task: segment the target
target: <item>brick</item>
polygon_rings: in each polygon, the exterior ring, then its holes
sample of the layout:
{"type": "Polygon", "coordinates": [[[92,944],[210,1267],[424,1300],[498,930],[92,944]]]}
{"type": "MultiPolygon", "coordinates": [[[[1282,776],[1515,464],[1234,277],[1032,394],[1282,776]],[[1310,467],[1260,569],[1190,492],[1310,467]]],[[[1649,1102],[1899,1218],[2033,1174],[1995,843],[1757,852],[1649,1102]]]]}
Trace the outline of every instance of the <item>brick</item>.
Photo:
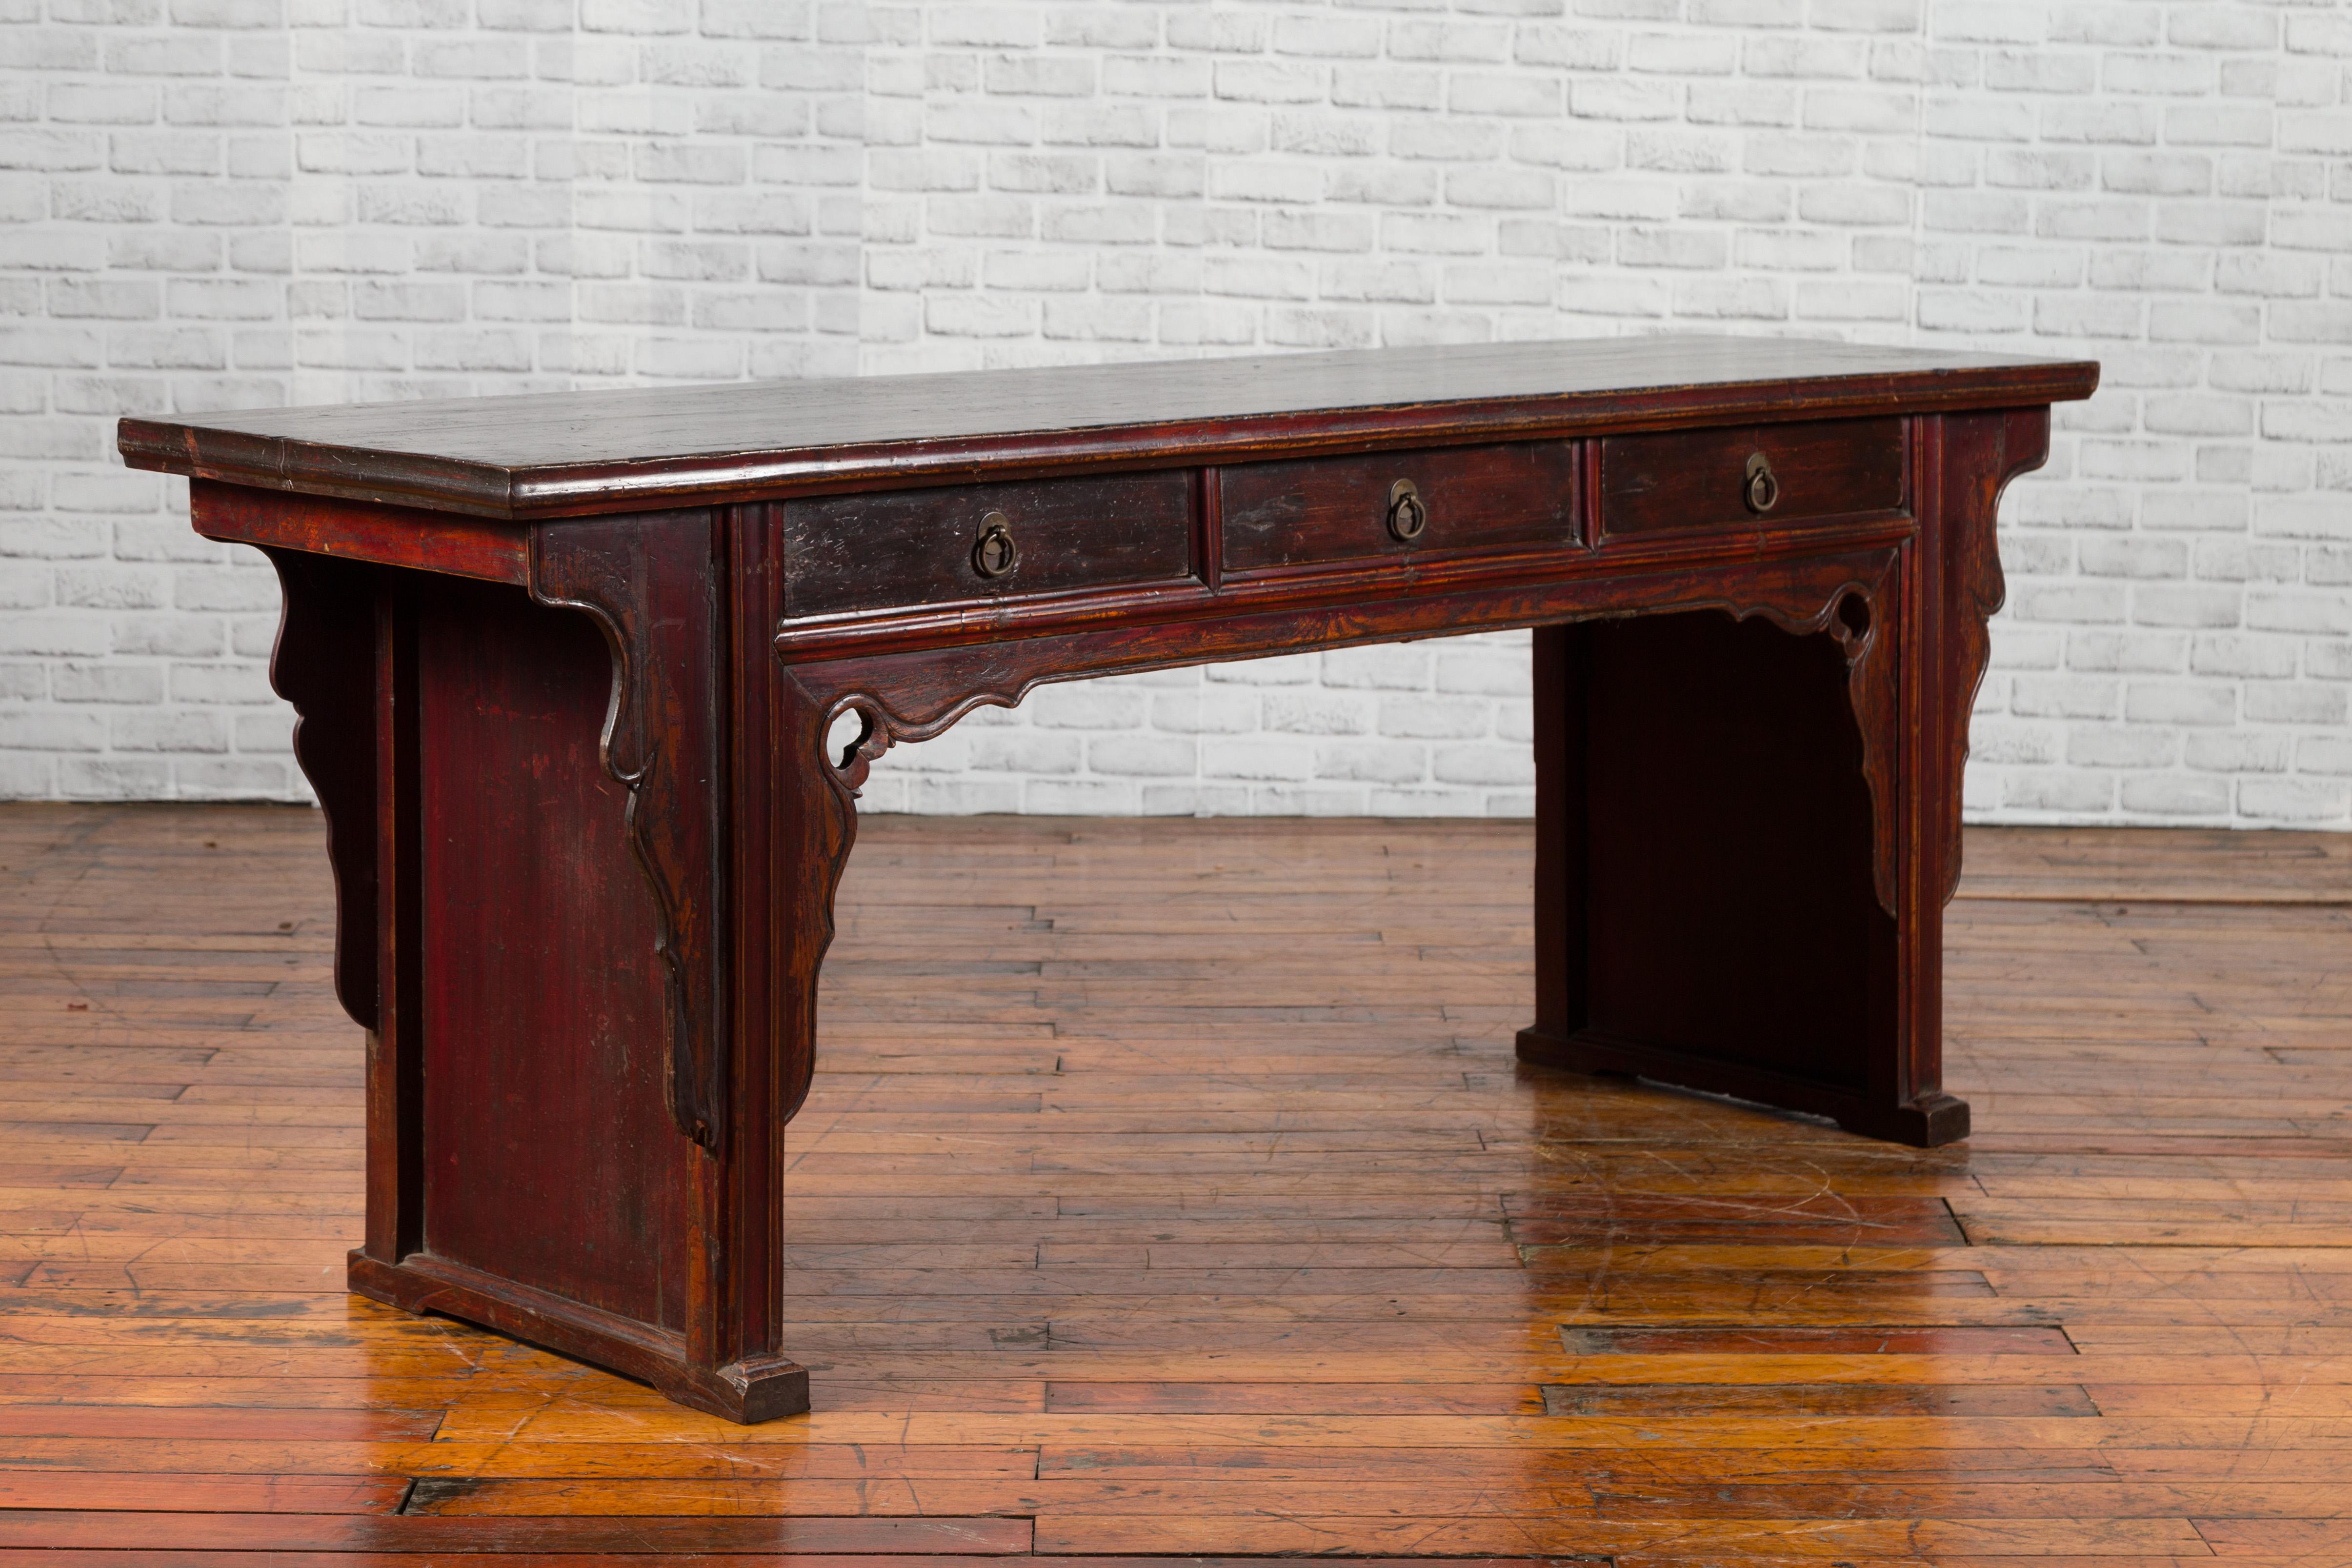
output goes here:
{"type": "Polygon", "coordinates": [[[928,10],[925,17],[930,43],[935,46],[1033,47],[1041,40],[1037,13],[1029,7],[973,3],[954,5],[928,10]]]}
{"type": "Polygon", "coordinates": [[[1485,703],[1437,697],[1391,696],[1381,699],[1376,729],[1381,735],[1418,740],[1454,740],[1483,738],[1492,732],[1492,719],[1485,703]]]}
{"type": "Polygon", "coordinates": [[[1085,746],[1086,765],[1096,773],[1124,776],[1156,777],[1193,773],[1200,755],[1197,742],[1183,737],[1124,734],[1091,739],[1085,746]]]}
{"type": "Polygon", "coordinates": [[[2160,817],[2194,817],[2223,820],[2230,812],[2231,793],[2227,781],[2173,773],[2155,773],[2124,779],[2119,795],[2123,810],[2129,815],[2160,817]]]}
{"type": "Polygon", "coordinates": [[[1439,71],[1408,67],[1339,65],[1332,69],[1328,97],[1335,105],[1362,108],[1419,110],[1438,110],[1445,100],[1444,75],[1439,71]]]}
{"type": "Polygon", "coordinates": [[[2005,717],[1979,716],[1970,726],[1970,758],[1978,765],[2041,764],[2057,762],[2062,754],[2063,731],[2057,726],[2042,723],[2021,723],[2005,717]]]}
{"type": "MultiPolygon", "coordinates": [[[[1072,9],[1049,13],[1045,20],[1045,40],[1049,44],[1108,49],[1151,48],[1160,39],[1159,18],[1142,8],[1120,9],[1099,7],[1089,9],[1072,9]]],[[[1171,30],[1177,17],[1169,17],[1171,30]]]]}
{"type": "Polygon", "coordinates": [[[1524,745],[1473,744],[1438,746],[1432,749],[1431,775],[1438,783],[1493,787],[1532,786],[1535,773],[1532,751],[1524,745]]]}
{"type": "Polygon", "coordinates": [[[2073,766],[2147,770],[2171,767],[2179,763],[2181,747],[2179,736],[2167,730],[2116,724],[2084,724],[2070,727],[2065,760],[2073,766]]]}
{"type": "Polygon", "coordinates": [[[162,708],[110,714],[107,736],[114,750],[135,752],[168,752],[181,754],[226,752],[228,741],[222,715],[199,710],[162,708]]]}
{"type": "Polygon", "coordinates": [[[1246,689],[1203,687],[1195,689],[1155,693],[1150,701],[1150,722],[1152,728],[1179,735],[1249,733],[1257,728],[1259,721],[1258,698],[1246,689]]]}
{"type": "Polygon", "coordinates": [[[2336,775],[2352,775],[2352,738],[2335,736],[2306,736],[2299,742],[2295,762],[2298,771],[2306,773],[2336,775]]]}
{"type": "Polygon", "coordinates": [[[1309,742],[1235,736],[1203,752],[1201,771],[1205,777],[1270,782],[1303,782],[1313,778],[1316,751],[1309,742]]]}
{"type": "MultiPolygon", "coordinates": [[[[64,660],[54,666],[53,690],[59,702],[156,706],[165,698],[164,670],[153,665],[64,660]]],[[[16,691],[16,696],[41,695],[41,691],[16,691]]],[[[19,668],[40,670],[37,666],[19,668]]]]}
{"type": "Polygon", "coordinates": [[[2298,592],[2256,587],[2245,595],[2245,624],[2251,630],[2284,632],[2319,636],[2342,636],[2352,633],[2352,595],[2341,592],[2298,592]]]}
{"type": "Polygon", "coordinates": [[[1389,24],[1385,52],[1393,59],[1495,64],[1512,58],[1516,45],[1519,58],[1537,64],[1562,65],[1570,63],[1556,41],[1548,47],[1542,40],[1568,37],[1567,30],[1544,25],[1518,25],[1450,17],[1444,19],[1399,17],[1389,24]]]}
{"type": "Polygon", "coordinates": [[[2300,825],[2341,825],[2352,810],[2352,788],[2339,783],[2290,779],[2248,779],[2236,785],[2237,811],[2247,819],[2300,825]]]}
{"type": "Polygon", "coordinates": [[[96,752],[106,744],[105,720],[99,714],[52,710],[14,710],[0,708],[0,749],[52,752],[96,752]]]}
{"type": "Polygon", "coordinates": [[[1368,312],[1353,310],[1277,307],[1267,310],[1263,329],[1266,342],[1277,346],[1307,349],[1352,349],[1371,347],[1377,341],[1377,323],[1368,312]]]}
{"type": "MultiPolygon", "coordinates": [[[[1474,788],[1431,787],[1417,789],[1371,789],[1357,813],[1381,816],[1409,817],[1482,815],[1488,792],[1474,788]]],[[[1313,814],[1312,805],[1302,807],[1302,814],[1313,814]]]]}
{"type": "Polygon", "coordinates": [[[2327,686],[2304,681],[2265,681],[2247,686],[2242,699],[2245,719],[2252,723],[2305,726],[2324,726],[2341,732],[2352,718],[2352,694],[2340,686],[2327,686]]]}
{"type": "Polygon", "coordinates": [[[1195,99],[1209,95],[1213,66],[1206,60],[1152,56],[1113,56],[1101,62],[1101,89],[1107,95],[1169,99],[1195,99]]]}
{"type": "Polygon", "coordinates": [[[1276,732],[1328,735],[1358,735],[1370,733],[1373,727],[1373,710],[1370,700],[1352,694],[1301,690],[1278,690],[1268,693],[1263,701],[1263,727],[1276,732]]]}

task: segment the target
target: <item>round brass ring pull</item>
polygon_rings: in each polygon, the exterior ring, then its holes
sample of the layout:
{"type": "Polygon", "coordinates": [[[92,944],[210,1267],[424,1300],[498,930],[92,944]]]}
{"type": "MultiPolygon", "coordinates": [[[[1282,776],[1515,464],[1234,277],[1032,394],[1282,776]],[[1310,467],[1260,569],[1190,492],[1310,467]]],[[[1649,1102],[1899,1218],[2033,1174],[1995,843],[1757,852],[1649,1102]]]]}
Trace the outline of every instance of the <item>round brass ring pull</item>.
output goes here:
{"type": "Polygon", "coordinates": [[[1389,498],[1388,526],[1392,535],[1400,541],[1409,543],[1418,539],[1424,531],[1428,521],[1427,507],[1414,482],[1408,479],[1400,479],[1392,485],[1389,498]]]}
{"type": "Polygon", "coordinates": [[[1002,512],[992,511],[983,518],[981,531],[972,549],[971,559],[975,570],[983,579],[996,579],[1011,574],[1019,564],[1019,549],[1010,531],[1009,521],[1002,512]]]}
{"type": "Polygon", "coordinates": [[[1766,455],[1759,451],[1750,455],[1746,463],[1745,502],[1750,510],[1759,514],[1769,512],[1780,499],[1780,486],[1766,455]]]}

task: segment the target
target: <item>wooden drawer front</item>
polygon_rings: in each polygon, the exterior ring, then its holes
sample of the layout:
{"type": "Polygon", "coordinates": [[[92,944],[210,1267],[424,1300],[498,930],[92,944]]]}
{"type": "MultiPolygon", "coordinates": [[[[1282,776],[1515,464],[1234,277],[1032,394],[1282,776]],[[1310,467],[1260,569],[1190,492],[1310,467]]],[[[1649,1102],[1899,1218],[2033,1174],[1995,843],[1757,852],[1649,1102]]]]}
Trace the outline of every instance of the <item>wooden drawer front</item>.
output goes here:
{"type": "Polygon", "coordinates": [[[1612,437],[1599,442],[1601,534],[1605,536],[1664,531],[1726,527],[1764,528],[1858,513],[1900,510],[1906,501],[1903,421],[1898,417],[1756,426],[1612,437]],[[1769,507],[1759,510],[1748,505],[1749,463],[1759,453],[1769,467],[1775,492],[1769,507]]]}
{"type": "Polygon", "coordinates": [[[1192,484],[1189,471],[1173,471],[976,485],[789,501],[782,508],[786,615],[796,617],[851,610],[1181,580],[1192,576],[1192,484]],[[983,574],[973,554],[992,515],[998,515],[1018,552],[1013,566],[996,576],[983,574]]]}
{"type": "Polygon", "coordinates": [[[1551,442],[1423,450],[1236,466],[1219,471],[1225,571],[1244,573],[1283,566],[1462,549],[1563,546],[1576,542],[1572,446],[1551,442]],[[1391,493],[1399,480],[1411,480],[1426,508],[1426,522],[1417,539],[1402,540],[1391,527],[1391,493]]]}

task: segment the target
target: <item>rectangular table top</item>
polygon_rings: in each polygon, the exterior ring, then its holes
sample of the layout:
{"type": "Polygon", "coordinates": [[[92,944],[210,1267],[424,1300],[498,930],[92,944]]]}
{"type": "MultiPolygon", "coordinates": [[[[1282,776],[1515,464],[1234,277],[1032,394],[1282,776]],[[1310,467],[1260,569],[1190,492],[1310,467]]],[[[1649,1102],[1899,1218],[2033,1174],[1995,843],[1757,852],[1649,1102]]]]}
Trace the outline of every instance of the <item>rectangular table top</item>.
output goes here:
{"type": "Polygon", "coordinates": [[[2044,404],[2087,396],[2097,382],[2096,363],[1784,339],[1658,336],[1465,345],[882,377],[735,383],[122,419],[118,442],[128,465],[264,488],[512,519],[633,510],[885,484],[948,483],[986,471],[1229,460],[1350,447],[1514,439],[1731,421],[2044,404]]]}

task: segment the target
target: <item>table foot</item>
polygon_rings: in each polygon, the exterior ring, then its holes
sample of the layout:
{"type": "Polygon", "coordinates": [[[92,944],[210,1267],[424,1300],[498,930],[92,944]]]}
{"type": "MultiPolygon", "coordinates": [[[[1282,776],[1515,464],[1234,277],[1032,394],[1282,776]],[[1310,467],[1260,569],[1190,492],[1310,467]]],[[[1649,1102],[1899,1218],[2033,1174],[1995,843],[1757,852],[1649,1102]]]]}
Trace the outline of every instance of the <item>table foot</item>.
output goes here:
{"type": "Polygon", "coordinates": [[[1968,1102],[1940,1090],[1926,1091],[1906,1101],[1875,1101],[1867,1091],[1763,1067],[1736,1062],[1589,1029],[1559,1034],[1529,1027],[1517,1034],[1517,1058],[1528,1064],[1588,1073],[1639,1076],[1669,1085],[1728,1095],[1775,1107],[1827,1116],[1849,1131],[1917,1147],[1936,1147],[1967,1138],[1970,1124],[1968,1102]]]}
{"type": "Polygon", "coordinates": [[[445,1315],[513,1336],[648,1384],[677,1403],[748,1426],[806,1411],[809,1406],[807,1371],[781,1354],[751,1356],[712,1368],[688,1360],[683,1337],[466,1266],[419,1253],[390,1265],[355,1249],[348,1256],[348,1287],[352,1292],[409,1311],[445,1315]]]}

